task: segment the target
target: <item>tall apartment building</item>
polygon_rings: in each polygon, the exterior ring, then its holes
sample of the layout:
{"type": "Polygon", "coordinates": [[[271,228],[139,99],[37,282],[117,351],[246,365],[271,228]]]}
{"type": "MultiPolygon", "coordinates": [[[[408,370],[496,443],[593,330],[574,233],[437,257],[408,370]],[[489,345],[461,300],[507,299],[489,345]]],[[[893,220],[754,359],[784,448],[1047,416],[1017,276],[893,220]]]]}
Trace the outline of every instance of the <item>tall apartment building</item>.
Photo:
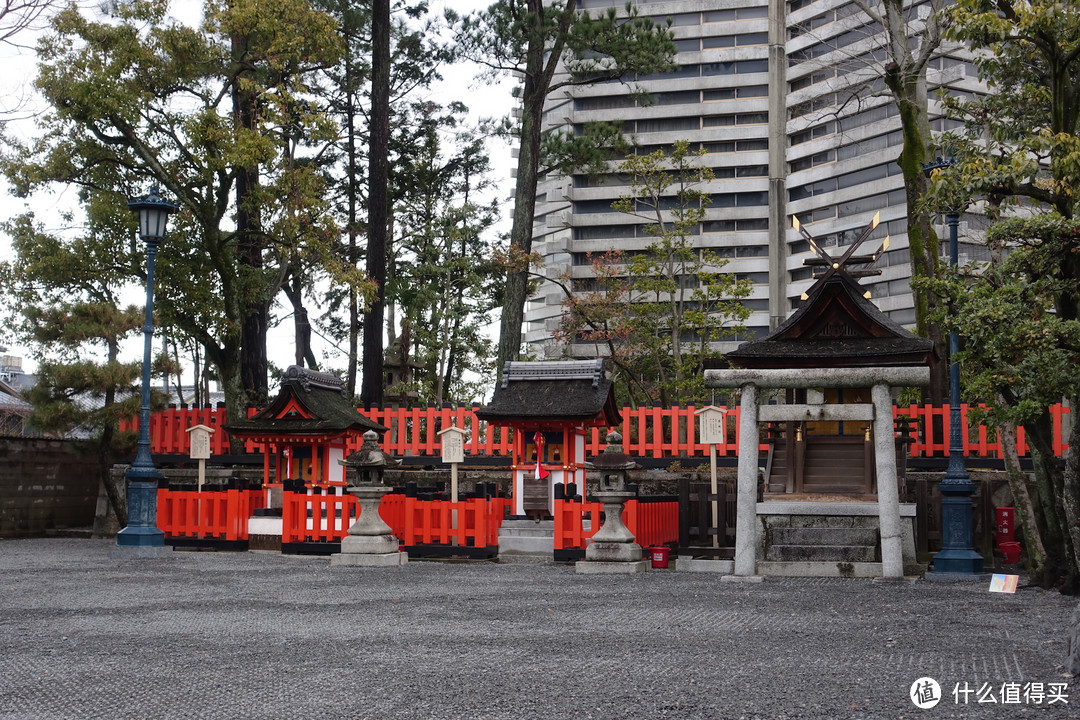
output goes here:
{"type": "MultiPolygon", "coordinates": [[[[664,23],[670,17],[678,51],[676,72],[638,79],[653,103],[638,105],[626,84],[613,82],[575,88],[549,100],[543,121],[548,128],[578,128],[590,121],[619,121],[644,154],[684,139],[707,151],[704,161],[716,175],[707,190],[712,200],[695,242],[729,260],[723,271],[753,280],[754,290],[744,303],[752,311],[742,340],[763,335],[789,316],[812,283],[811,271],[802,261],[812,255],[807,242],[790,225],[795,215],[827,249],[849,244],[878,211],[882,221],[865,248],[871,253],[888,233],[891,248],[877,263],[883,274],[865,281],[875,302],[897,322],[914,325],[903,182],[896,161],[902,143],[898,113],[879,76],[884,36],[850,0],[635,0],[639,13],[664,23]]],[[[568,274],[580,282],[591,276],[589,255],[615,247],[627,251],[642,249],[655,239],[644,234],[642,221],[611,210],[612,201],[628,191],[625,177],[548,177],[539,184],[533,246],[544,257],[549,278],[568,274]]],[[[552,283],[543,283],[527,304],[525,337],[541,357],[562,354],[550,337],[559,322],[564,291],[552,283]]],[[[978,88],[975,68],[955,53],[941,53],[928,72],[933,130],[946,129],[933,90],[970,91],[978,88]]],[[[579,0],[579,7],[592,11],[624,7],[626,0],[579,0]]],[[[930,11],[929,4],[914,3],[909,12],[915,27],[930,11]]],[[[582,345],[573,354],[587,355],[593,348],[582,345]]],[[[978,251],[973,244],[961,252],[978,251]]]]}

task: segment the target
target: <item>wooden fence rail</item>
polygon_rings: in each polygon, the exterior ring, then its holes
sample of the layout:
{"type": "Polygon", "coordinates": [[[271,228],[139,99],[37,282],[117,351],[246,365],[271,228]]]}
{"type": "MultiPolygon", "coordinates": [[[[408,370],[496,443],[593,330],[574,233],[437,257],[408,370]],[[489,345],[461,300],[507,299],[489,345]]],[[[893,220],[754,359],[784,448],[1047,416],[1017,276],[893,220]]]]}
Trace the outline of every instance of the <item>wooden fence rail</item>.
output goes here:
{"type": "MultiPolygon", "coordinates": [[[[396,493],[383,496],[379,509],[379,515],[406,549],[418,546],[439,546],[470,548],[494,547],[498,545],[498,532],[510,503],[508,498],[472,498],[459,501],[456,505],[446,500],[423,500],[396,493]],[[457,511],[457,527],[453,522],[453,513],[457,511]]],[[[359,504],[353,496],[340,488],[330,488],[326,491],[283,492],[283,546],[310,543],[339,543],[359,514],[359,504]]]]}
{"type": "Polygon", "coordinates": [[[679,480],[679,552],[699,557],[713,557],[730,559],[734,557],[735,524],[737,508],[737,488],[734,481],[719,482],[716,495],[711,493],[711,483],[693,482],[687,477],[679,480]]]}
{"type": "MultiPolygon", "coordinates": [[[[454,424],[467,430],[465,453],[471,456],[508,456],[512,454],[512,437],[510,428],[492,426],[475,418],[475,407],[439,408],[379,408],[363,412],[371,419],[390,428],[382,440],[383,449],[395,455],[441,456],[441,444],[438,432],[454,424]]],[[[622,408],[623,421],[620,427],[626,452],[635,457],[659,458],[682,457],[709,457],[709,446],[698,442],[697,408],[690,406],[683,408],[622,408]]],[[[170,409],[153,413],[151,419],[151,450],[160,454],[188,454],[190,445],[187,428],[200,424],[220,429],[211,436],[211,452],[216,456],[230,453],[228,435],[222,428],[225,423],[225,409],[170,409]]],[[[948,457],[950,425],[949,407],[911,405],[894,408],[894,417],[908,417],[913,431],[913,441],[909,447],[909,457],[948,457]]],[[[971,457],[1001,458],[1002,450],[995,428],[968,423],[968,405],[962,405],[964,454],[971,457]]],[[[740,409],[736,406],[728,411],[726,442],[717,446],[718,456],[736,456],[738,444],[737,430],[740,409]]],[[[1060,457],[1067,447],[1064,439],[1070,410],[1059,404],[1052,408],[1055,453],[1060,457]]],[[[591,427],[586,437],[586,455],[595,455],[602,451],[607,429],[591,427]]],[[[1018,450],[1021,457],[1030,454],[1023,428],[1018,428],[1018,450]]],[[[120,429],[138,431],[138,420],[123,422],[120,429]]],[[[262,452],[257,444],[249,442],[244,446],[247,453],[262,452]]],[[[362,439],[357,438],[347,451],[358,450],[362,439]]]]}
{"type": "Polygon", "coordinates": [[[159,488],[157,498],[157,526],[170,538],[198,538],[231,541],[244,541],[248,540],[247,521],[254,509],[263,507],[264,493],[259,490],[178,490],[159,488]]]}
{"type": "MultiPolygon", "coordinates": [[[[585,549],[592,537],[601,528],[603,507],[602,503],[590,501],[580,501],[556,498],[554,512],[554,539],[553,543],[556,559],[570,559],[585,549]]],[[[679,508],[677,499],[655,501],[632,499],[625,503],[622,516],[624,524],[643,548],[677,542],[679,537],[679,508]]]]}

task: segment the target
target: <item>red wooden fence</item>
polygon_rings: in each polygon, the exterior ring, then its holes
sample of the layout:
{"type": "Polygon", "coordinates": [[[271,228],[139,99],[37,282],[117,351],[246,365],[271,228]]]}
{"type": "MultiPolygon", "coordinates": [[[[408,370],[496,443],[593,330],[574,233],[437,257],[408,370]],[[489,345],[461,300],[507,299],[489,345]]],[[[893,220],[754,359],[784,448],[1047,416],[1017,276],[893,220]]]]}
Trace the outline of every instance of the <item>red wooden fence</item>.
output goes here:
{"type": "MultiPolygon", "coordinates": [[[[441,444],[437,433],[455,423],[468,431],[464,450],[471,456],[512,455],[512,441],[510,428],[493,426],[477,419],[471,406],[454,408],[421,408],[377,409],[365,412],[366,416],[390,428],[381,443],[385,451],[396,455],[441,456],[441,444]]],[[[698,442],[697,408],[690,406],[683,408],[624,408],[621,431],[625,451],[632,456],[655,458],[684,457],[708,457],[709,447],[698,442]]],[[[211,436],[211,452],[216,455],[229,454],[228,434],[219,428],[225,423],[225,409],[173,409],[156,412],[151,416],[151,447],[155,454],[187,454],[189,450],[188,428],[200,423],[220,430],[211,436]]],[[[949,407],[911,406],[894,408],[894,415],[911,417],[915,438],[909,449],[910,457],[946,457],[948,453],[950,418],[949,407]]],[[[968,405],[961,405],[965,456],[1001,458],[1001,446],[994,429],[983,425],[971,426],[967,419],[968,405]]],[[[717,446],[718,456],[735,456],[738,445],[737,430],[740,409],[736,407],[728,411],[726,443],[717,446]]],[[[1058,404],[1052,408],[1055,452],[1060,457],[1067,448],[1062,430],[1069,409],[1058,404]]],[[[586,455],[595,455],[603,450],[606,429],[592,428],[586,436],[586,455]]],[[[1018,451],[1022,457],[1030,453],[1022,429],[1018,428],[1018,451]]],[[[138,420],[122,423],[122,430],[138,430],[138,420]]],[[[253,453],[261,451],[254,443],[246,443],[246,452],[253,453]]],[[[358,449],[361,441],[358,437],[349,451],[358,449]]]]}
{"type": "Polygon", "coordinates": [[[172,490],[163,488],[158,490],[157,503],[157,526],[169,538],[199,538],[235,541],[248,539],[247,522],[253,510],[264,506],[265,494],[259,490],[241,490],[237,489],[196,491],[192,490],[172,490]]]}
{"type": "MultiPolygon", "coordinates": [[[[941,407],[912,405],[907,407],[894,407],[894,417],[906,416],[912,419],[912,426],[919,428],[909,451],[911,457],[947,457],[949,452],[951,421],[950,406],[946,405],[941,407]],[[940,435],[935,430],[935,424],[940,428],[940,435]]],[[[995,429],[982,424],[972,425],[968,419],[969,404],[961,404],[961,435],[965,456],[992,458],[1002,458],[1002,446],[995,429]]],[[[1070,408],[1057,404],[1051,408],[1053,428],[1053,449],[1056,456],[1062,457],[1068,445],[1064,440],[1065,417],[1070,415],[1070,408]]],[[[1028,456],[1030,452],[1023,427],[1017,427],[1017,450],[1021,457],[1028,456]]],[[[976,407],[985,408],[985,404],[976,407]]]]}
{"type": "Polygon", "coordinates": [[[359,515],[359,505],[355,498],[340,487],[335,487],[325,494],[315,491],[309,493],[293,492],[283,492],[282,509],[283,532],[282,543],[322,542],[339,542],[347,533],[348,529],[359,515]]]}
{"type": "MultiPolygon", "coordinates": [[[[644,547],[678,542],[678,501],[646,502],[633,499],[625,502],[622,518],[625,525],[635,538],[635,542],[644,547]]],[[[589,501],[577,502],[555,498],[554,519],[554,550],[585,549],[590,539],[601,527],[602,503],[589,501]]]]}
{"type": "MultiPolygon", "coordinates": [[[[510,502],[507,498],[476,498],[459,501],[456,508],[447,500],[422,500],[400,494],[388,494],[383,497],[379,509],[379,515],[406,548],[418,545],[451,545],[456,541],[458,546],[489,547],[498,545],[498,532],[510,502]],[[455,508],[458,513],[458,527],[453,528],[452,515],[455,508]]],[[[332,488],[329,494],[283,492],[283,543],[322,542],[339,542],[347,533],[348,529],[358,517],[359,505],[355,498],[346,492],[338,496],[332,488]]]]}
{"type": "Polygon", "coordinates": [[[478,547],[493,547],[498,545],[498,533],[510,504],[509,498],[474,498],[458,501],[456,508],[450,501],[438,500],[421,500],[403,495],[385,495],[380,506],[380,514],[405,546],[410,547],[418,545],[452,545],[478,547]],[[457,511],[457,528],[453,522],[453,512],[457,511]]]}

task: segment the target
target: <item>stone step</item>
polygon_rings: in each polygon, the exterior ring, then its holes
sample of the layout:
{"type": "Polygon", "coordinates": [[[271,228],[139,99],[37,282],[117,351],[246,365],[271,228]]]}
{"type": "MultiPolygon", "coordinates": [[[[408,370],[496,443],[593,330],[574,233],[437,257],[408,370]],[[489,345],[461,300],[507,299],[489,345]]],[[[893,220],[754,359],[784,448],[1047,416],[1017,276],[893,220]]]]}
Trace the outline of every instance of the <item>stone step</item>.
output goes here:
{"type": "Polygon", "coordinates": [[[836,528],[778,527],[771,530],[770,540],[772,545],[802,545],[811,546],[815,545],[836,546],[865,546],[876,547],[878,543],[878,533],[876,529],[870,528],[836,528]]]}
{"type": "Polygon", "coordinates": [[[518,520],[507,520],[501,525],[499,535],[511,537],[545,537],[552,538],[554,534],[554,521],[518,520]]]}
{"type": "Polygon", "coordinates": [[[831,562],[854,563],[870,563],[878,560],[875,547],[863,546],[794,545],[774,545],[767,548],[765,557],[766,561],[785,562],[831,562]]]}
{"type": "Polygon", "coordinates": [[[773,562],[759,561],[756,566],[757,575],[766,576],[795,577],[844,577],[873,578],[882,576],[882,564],[878,562],[867,563],[857,562],[773,562]]]}
{"type": "Polygon", "coordinates": [[[553,538],[554,534],[553,528],[500,528],[499,537],[540,537],[553,538]]]}
{"type": "Polygon", "coordinates": [[[550,559],[553,553],[554,521],[537,521],[529,519],[514,519],[504,521],[500,528],[498,537],[500,556],[544,556],[550,559]]]}

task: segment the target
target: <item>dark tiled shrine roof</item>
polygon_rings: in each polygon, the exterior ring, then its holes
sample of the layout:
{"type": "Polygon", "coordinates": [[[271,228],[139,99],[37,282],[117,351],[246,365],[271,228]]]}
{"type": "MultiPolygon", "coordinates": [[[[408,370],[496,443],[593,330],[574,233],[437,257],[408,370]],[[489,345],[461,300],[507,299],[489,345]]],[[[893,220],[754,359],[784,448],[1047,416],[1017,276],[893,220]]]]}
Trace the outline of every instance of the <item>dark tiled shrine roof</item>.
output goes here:
{"type": "Polygon", "coordinates": [[[615,406],[613,383],[606,377],[601,359],[583,361],[507,362],[504,367],[503,380],[496,388],[490,404],[475,411],[478,418],[499,424],[508,424],[512,421],[572,421],[595,425],[612,426],[621,422],[621,415],[615,406]]]}
{"type": "Polygon", "coordinates": [[[365,417],[344,395],[344,383],[336,376],[290,365],[283,378],[280,392],[268,407],[246,420],[224,427],[230,433],[238,435],[324,436],[342,434],[350,431],[360,433],[370,429],[381,433],[387,431],[386,427],[365,417]]]}
{"type": "Polygon", "coordinates": [[[786,321],[766,337],[745,343],[725,356],[735,367],[758,368],[905,366],[930,364],[933,345],[931,340],[914,335],[892,320],[863,295],[864,291],[848,273],[840,271],[812,289],[809,300],[786,321]]]}

